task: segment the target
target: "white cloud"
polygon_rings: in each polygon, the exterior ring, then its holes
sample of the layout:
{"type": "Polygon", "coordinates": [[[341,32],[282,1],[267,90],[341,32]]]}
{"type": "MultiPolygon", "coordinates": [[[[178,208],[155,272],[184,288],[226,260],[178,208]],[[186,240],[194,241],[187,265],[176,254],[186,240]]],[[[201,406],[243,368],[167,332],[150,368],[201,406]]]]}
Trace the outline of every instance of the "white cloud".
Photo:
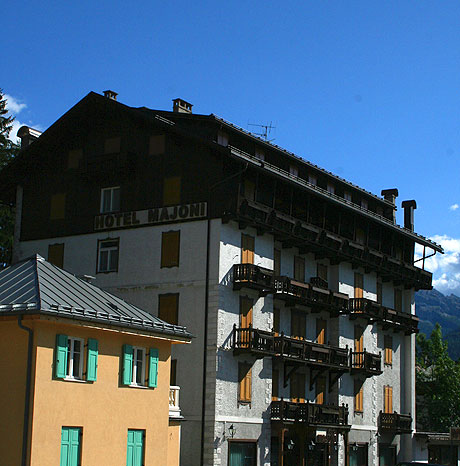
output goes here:
{"type": "Polygon", "coordinates": [[[459,204],[456,203],[452,205],[448,208],[453,211],[454,211],[458,209],[459,208],[459,204]]]}
{"type": "Polygon", "coordinates": [[[28,107],[25,103],[21,103],[15,98],[7,94],[3,95],[7,101],[7,109],[14,115],[18,114],[19,113],[26,108],[28,107]]]}

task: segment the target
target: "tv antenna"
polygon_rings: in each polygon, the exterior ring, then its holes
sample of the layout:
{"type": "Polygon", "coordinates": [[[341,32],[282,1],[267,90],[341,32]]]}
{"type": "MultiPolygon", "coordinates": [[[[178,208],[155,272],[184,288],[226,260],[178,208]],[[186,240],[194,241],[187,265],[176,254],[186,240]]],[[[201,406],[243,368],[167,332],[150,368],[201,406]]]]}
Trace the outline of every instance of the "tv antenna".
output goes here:
{"type": "Polygon", "coordinates": [[[248,123],[248,126],[255,126],[260,128],[263,130],[260,132],[253,132],[253,134],[258,136],[264,139],[265,141],[270,142],[274,140],[276,138],[269,139],[270,134],[272,129],[276,129],[276,127],[272,125],[272,121],[268,124],[264,124],[266,125],[260,124],[254,124],[248,123]]]}

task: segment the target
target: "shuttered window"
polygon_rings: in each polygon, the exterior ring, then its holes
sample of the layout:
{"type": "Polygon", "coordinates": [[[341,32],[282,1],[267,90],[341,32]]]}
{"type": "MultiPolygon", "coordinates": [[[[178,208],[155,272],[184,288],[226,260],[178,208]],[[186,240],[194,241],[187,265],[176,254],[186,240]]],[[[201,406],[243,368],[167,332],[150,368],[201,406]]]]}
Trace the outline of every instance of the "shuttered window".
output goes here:
{"type": "Polygon", "coordinates": [[[364,333],[363,327],[358,325],[354,325],[354,349],[355,353],[359,353],[354,355],[354,368],[364,368],[363,339],[363,331],[364,333]]]}
{"type": "MultiPolygon", "coordinates": [[[[122,350],[122,385],[144,386],[146,381],[145,379],[146,373],[146,352],[145,348],[137,347],[128,344],[124,344],[122,350]]],[[[150,349],[148,361],[148,368],[149,372],[148,385],[151,387],[156,387],[157,382],[158,360],[158,354],[156,349],[150,349]]]]}
{"type": "Polygon", "coordinates": [[[354,298],[363,298],[363,275],[359,273],[355,273],[354,276],[354,298]]]}
{"type": "Polygon", "coordinates": [[[392,365],[393,347],[393,340],[391,336],[385,334],[384,339],[384,363],[388,365],[392,365]]]}
{"type": "Polygon", "coordinates": [[[179,295],[178,292],[177,294],[165,294],[159,295],[158,313],[158,317],[162,320],[166,322],[175,325],[179,324],[178,323],[179,295]]]}
{"type": "Polygon", "coordinates": [[[320,344],[326,344],[327,338],[327,322],[323,319],[316,319],[316,342],[320,344]]]}
{"type": "Polygon", "coordinates": [[[241,263],[245,263],[252,264],[254,263],[254,259],[255,241],[253,236],[242,234],[241,237],[241,263]]]}
{"type": "Polygon", "coordinates": [[[305,259],[301,257],[295,255],[294,260],[294,279],[303,282],[305,281],[305,259]]]}
{"type": "Polygon", "coordinates": [[[151,387],[157,387],[158,379],[158,374],[159,354],[159,350],[154,348],[150,348],[149,355],[149,371],[148,386],[151,387]]]}
{"type": "Polygon", "coordinates": [[[291,336],[295,338],[305,339],[306,335],[306,315],[304,312],[293,309],[291,311],[291,336]]]}
{"type": "Polygon", "coordinates": [[[61,244],[53,244],[48,246],[48,262],[49,262],[58,267],[63,268],[64,258],[64,243],[59,243],[61,244]]]}
{"type": "Polygon", "coordinates": [[[164,179],[163,190],[163,205],[166,206],[172,205],[176,205],[180,204],[181,200],[181,176],[175,176],[173,177],[168,177],[164,179]]]}
{"type": "Polygon", "coordinates": [[[280,276],[281,274],[281,250],[275,248],[274,251],[274,275],[276,276],[280,276]]]}
{"type": "Polygon", "coordinates": [[[393,413],[393,406],[392,391],[392,387],[390,386],[384,386],[384,413],[393,413]]]}
{"type": "Polygon", "coordinates": [[[326,400],[325,401],[326,387],[326,378],[324,377],[319,377],[316,382],[316,398],[315,402],[318,404],[324,404],[326,400]]]}
{"type": "Polygon", "coordinates": [[[67,370],[68,348],[68,339],[67,335],[57,335],[56,338],[55,363],[55,378],[65,378],[67,375],[67,370]]]}
{"type": "Polygon", "coordinates": [[[299,373],[293,373],[290,378],[290,398],[292,402],[296,402],[301,403],[305,402],[305,374],[299,373]]]}
{"type": "Polygon", "coordinates": [[[170,231],[162,233],[161,258],[161,267],[163,268],[174,267],[179,266],[180,246],[180,230],[178,231],[170,231]]]}
{"type": "Polygon", "coordinates": [[[273,369],[272,372],[272,400],[274,401],[278,400],[279,396],[279,372],[277,369],[273,369]]]}
{"type": "Polygon", "coordinates": [[[240,297],[240,328],[248,328],[253,322],[253,300],[247,297],[240,297]]]}
{"type": "Polygon", "coordinates": [[[376,291],[377,299],[377,303],[382,304],[383,295],[382,282],[378,281],[376,285],[376,291]]]}
{"type": "Polygon", "coordinates": [[[128,429],[127,448],[127,466],[143,466],[144,462],[144,446],[145,430],[140,430],[128,429]]]}
{"type": "Polygon", "coordinates": [[[327,265],[317,263],[317,276],[326,282],[328,282],[328,269],[327,265]]]}
{"type": "MultiPolygon", "coordinates": [[[[56,338],[54,373],[55,378],[62,379],[83,379],[84,340],[80,338],[70,337],[59,333],[56,338]]],[[[94,339],[89,338],[87,344],[86,365],[87,363],[86,378],[87,381],[96,381],[97,377],[98,353],[98,341],[94,339]]]]}
{"type": "Polygon", "coordinates": [[[60,462],[60,466],[80,466],[81,443],[82,429],[79,427],[62,427],[61,434],[61,443],[60,462]]]}
{"type": "Polygon", "coordinates": [[[65,217],[66,193],[57,193],[51,197],[50,208],[50,219],[55,220],[64,219],[65,217]]]}
{"type": "Polygon", "coordinates": [[[355,413],[362,413],[363,411],[363,382],[359,380],[355,380],[354,383],[354,394],[355,392],[354,409],[355,413]]]}
{"type": "Polygon", "coordinates": [[[238,370],[239,374],[238,375],[239,387],[238,400],[241,402],[251,402],[251,394],[252,386],[251,388],[252,376],[252,372],[251,365],[246,363],[238,363],[238,370]]]}
{"type": "Polygon", "coordinates": [[[93,382],[97,380],[98,356],[98,341],[95,339],[89,338],[87,344],[87,377],[86,377],[88,381],[93,381],[93,382]]]}

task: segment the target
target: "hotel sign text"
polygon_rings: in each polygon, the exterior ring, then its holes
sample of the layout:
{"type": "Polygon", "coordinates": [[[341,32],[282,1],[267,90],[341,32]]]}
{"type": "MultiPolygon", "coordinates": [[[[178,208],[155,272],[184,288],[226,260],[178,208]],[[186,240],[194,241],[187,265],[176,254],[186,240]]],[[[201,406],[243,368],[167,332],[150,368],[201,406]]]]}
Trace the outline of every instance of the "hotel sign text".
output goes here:
{"type": "Polygon", "coordinates": [[[131,211],[120,213],[112,213],[102,214],[95,217],[94,229],[98,230],[117,229],[138,226],[142,226],[194,219],[206,217],[207,213],[207,202],[179,205],[175,206],[155,208],[137,211],[131,211]]]}

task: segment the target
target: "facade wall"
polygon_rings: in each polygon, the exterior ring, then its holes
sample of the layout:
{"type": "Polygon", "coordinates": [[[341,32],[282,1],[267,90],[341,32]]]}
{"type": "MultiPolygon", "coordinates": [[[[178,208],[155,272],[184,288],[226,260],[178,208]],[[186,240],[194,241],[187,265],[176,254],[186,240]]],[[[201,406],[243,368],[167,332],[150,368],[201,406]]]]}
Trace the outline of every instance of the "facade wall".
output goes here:
{"type": "Polygon", "coordinates": [[[180,452],[181,430],[181,425],[180,421],[176,421],[170,420],[168,428],[168,452],[167,454],[168,466],[179,466],[180,462],[180,452]]]}
{"type": "Polygon", "coordinates": [[[31,440],[31,466],[39,466],[45,464],[59,464],[61,433],[62,426],[81,427],[83,431],[81,453],[81,464],[125,464],[127,451],[127,429],[144,429],[146,434],[145,441],[145,463],[155,465],[173,464],[168,462],[169,376],[171,343],[166,340],[119,332],[113,329],[100,330],[87,325],[69,324],[51,320],[35,321],[36,376],[33,397],[33,416],[31,440]],[[99,346],[97,382],[89,382],[58,380],[53,377],[55,344],[57,333],[82,338],[97,338],[99,346]],[[122,344],[128,344],[148,348],[154,347],[159,349],[158,383],[156,388],[136,388],[122,386],[120,382],[122,344]]]}
{"type": "MultiPolygon", "coordinates": [[[[3,316],[0,321],[0,366],[2,370],[2,375],[0,383],[0,411],[2,420],[0,424],[0,453],[1,463],[6,466],[15,466],[21,464],[23,435],[23,426],[25,402],[26,373],[27,363],[28,333],[18,327],[17,317],[8,318],[3,316]]],[[[31,320],[23,320],[23,325],[31,328],[31,320]]]]}

